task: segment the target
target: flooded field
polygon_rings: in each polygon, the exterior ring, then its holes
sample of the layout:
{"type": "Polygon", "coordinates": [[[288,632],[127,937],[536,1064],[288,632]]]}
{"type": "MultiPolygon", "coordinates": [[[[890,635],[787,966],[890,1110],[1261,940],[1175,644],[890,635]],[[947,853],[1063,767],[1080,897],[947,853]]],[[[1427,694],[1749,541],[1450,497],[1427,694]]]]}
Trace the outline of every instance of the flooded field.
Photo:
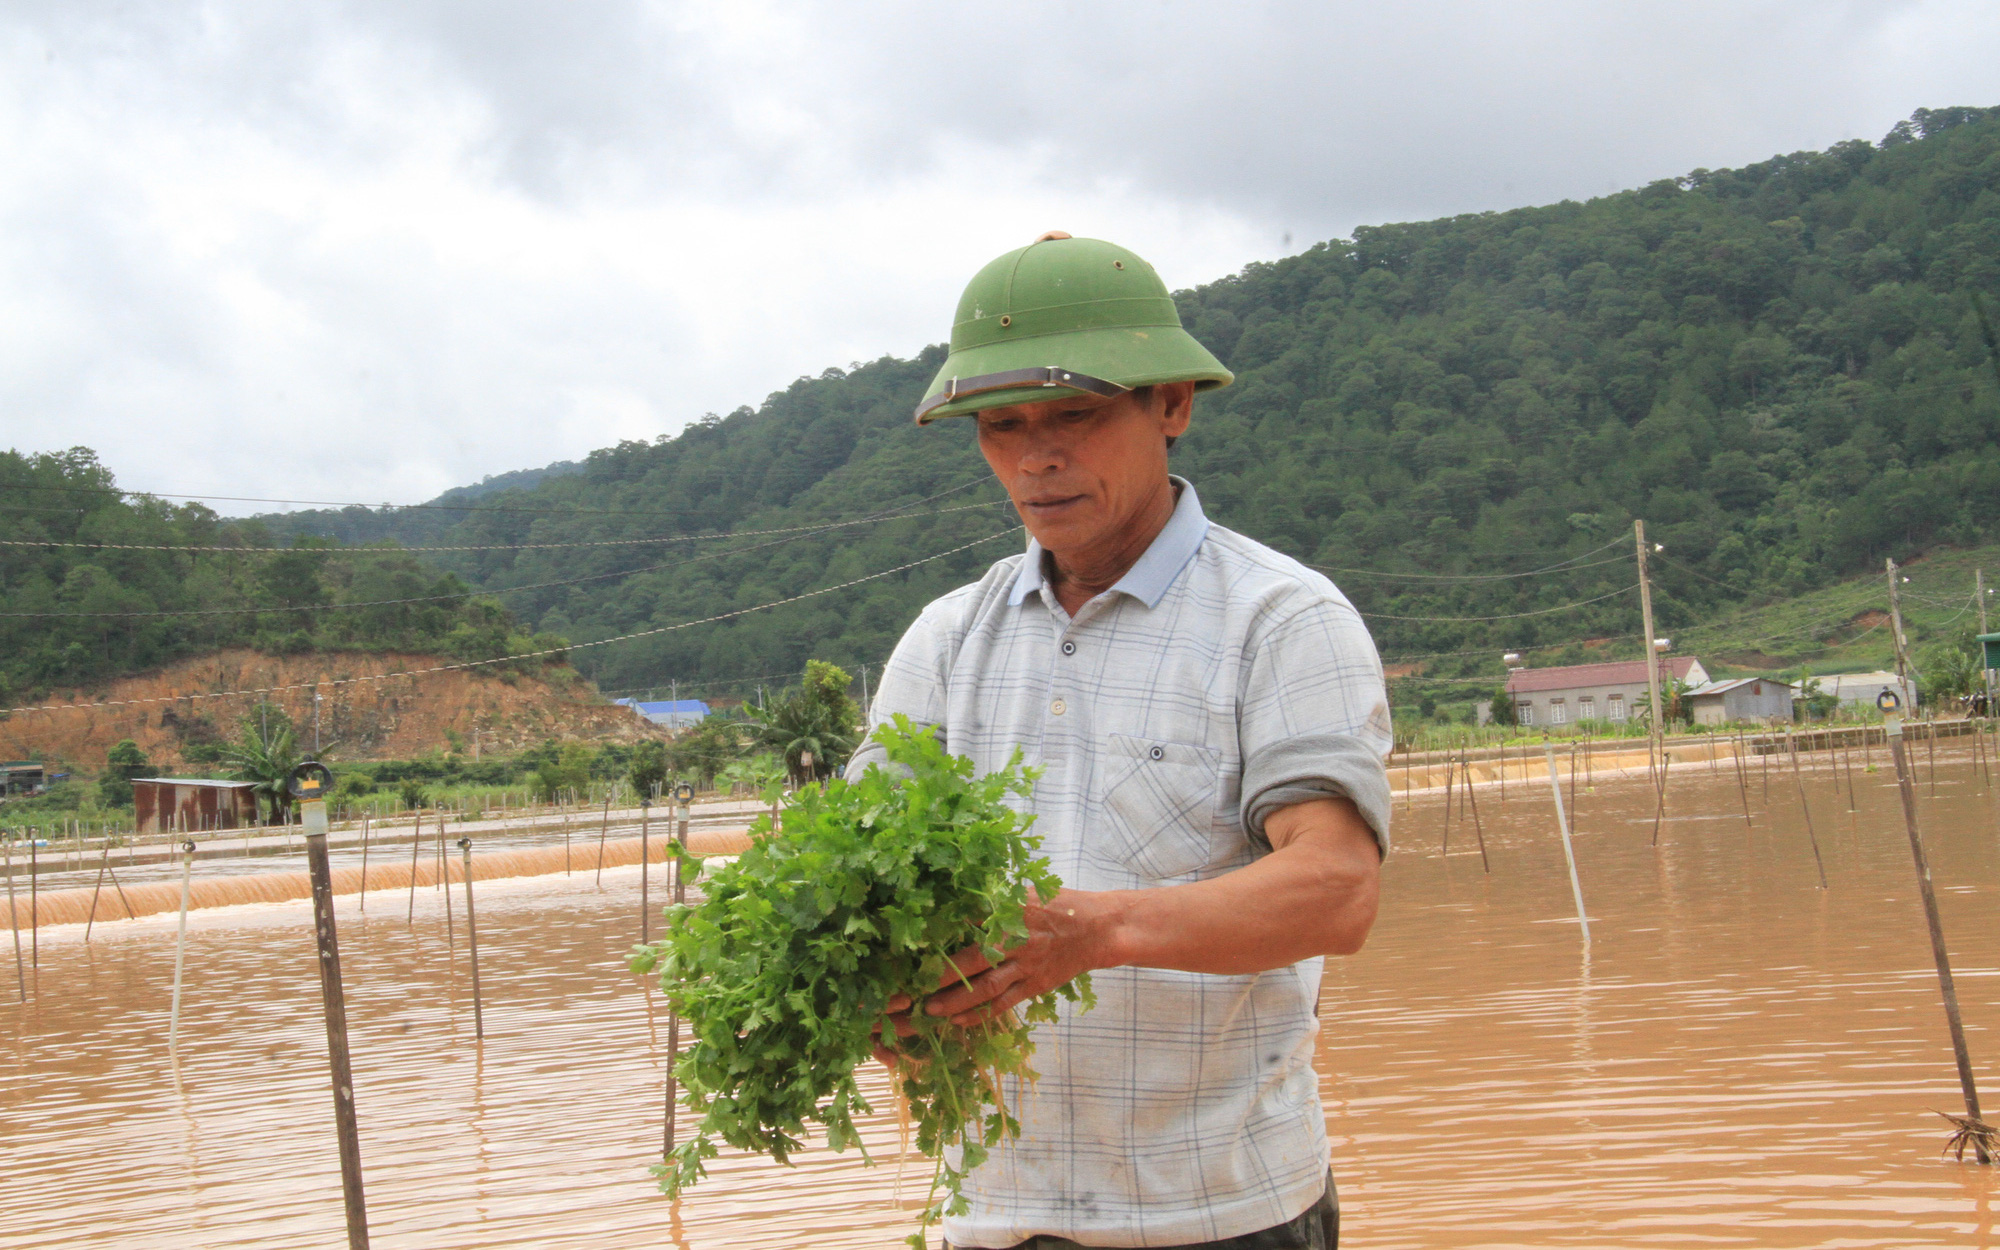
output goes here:
{"type": "MultiPolygon", "coordinates": [[[[1821,891],[1790,766],[1746,773],[1750,827],[1729,766],[1677,768],[1656,847],[1650,786],[1601,774],[1576,802],[1577,857],[1595,941],[1581,944],[1547,788],[1481,786],[1477,797],[1491,873],[1461,809],[1444,856],[1442,795],[1401,802],[1381,921],[1364,953],[1328,966],[1319,1062],[1349,1247],[2000,1247],[2000,1171],[1938,1156],[1960,1100],[1892,779],[1855,755],[1851,800],[1843,772],[1808,756],[1802,783],[1830,888],[1821,891]]],[[[814,1151],[793,1169],[731,1157],[676,1211],[644,1173],[660,1146],[666,1013],[619,960],[638,930],[638,870],[481,882],[478,899],[486,1042],[473,1044],[462,906],[450,941],[437,891],[421,889],[415,925],[395,906],[339,904],[372,1235],[376,1247],[879,1247],[907,1234],[928,1171],[914,1159],[897,1176],[893,1117],[877,1116],[868,1137],[884,1166],[814,1151]]],[[[79,926],[44,930],[26,1006],[14,1004],[11,965],[0,993],[0,1247],[340,1247],[345,1242],[307,904],[202,910],[190,917],[179,1069],[166,1054],[174,917],[100,924],[86,947],[79,926]]],[[[2000,1099],[2000,808],[1968,746],[1949,742],[1918,791],[1975,1060],[1991,1105],[2000,1099]]]]}

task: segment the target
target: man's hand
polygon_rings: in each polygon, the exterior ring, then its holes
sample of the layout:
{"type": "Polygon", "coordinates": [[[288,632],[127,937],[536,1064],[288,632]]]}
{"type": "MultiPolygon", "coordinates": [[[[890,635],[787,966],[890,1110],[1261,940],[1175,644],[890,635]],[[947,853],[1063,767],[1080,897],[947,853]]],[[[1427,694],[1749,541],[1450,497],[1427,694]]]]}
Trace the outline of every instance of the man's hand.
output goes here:
{"type": "MultiPolygon", "coordinates": [[[[1094,969],[1131,965],[1230,975],[1253,974],[1321,955],[1351,954],[1359,950],[1375,918],[1379,892],[1380,853],[1373,832],[1347,798],[1311,800],[1273,813],[1264,828],[1274,851],[1248,866],[1212,879],[1184,885],[1128,891],[1063,891],[1047,904],[1029,903],[1026,913],[1029,937],[993,964],[974,946],[953,957],[959,975],[949,975],[921,1009],[962,1026],[977,1024],[1094,969]]],[[[912,1035],[909,998],[899,995],[886,1006],[898,1036],[912,1035]]],[[[894,1067],[894,1055],[878,1045],[877,1057],[894,1067]]]]}
{"type": "MultiPolygon", "coordinates": [[[[999,1015],[1028,1000],[1051,991],[1079,975],[1106,964],[1099,962],[1101,921],[1106,911],[1104,893],[1064,890],[1046,905],[1030,900],[1024,913],[1029,933],[1025,941],[1005,951],[996,965],[976,946],[965,948],[951,958],[957,973],[946,973],[939,991],[926,999],[922,1009],[931,1017],[947,1017],[956,1025],[969,1026],[999,1015]]],[[[899,1036],[908,1036],[916,1030],[907,1022],[911,1004],[907,996],[898,995],[887,1004],[899,1036]]]]}

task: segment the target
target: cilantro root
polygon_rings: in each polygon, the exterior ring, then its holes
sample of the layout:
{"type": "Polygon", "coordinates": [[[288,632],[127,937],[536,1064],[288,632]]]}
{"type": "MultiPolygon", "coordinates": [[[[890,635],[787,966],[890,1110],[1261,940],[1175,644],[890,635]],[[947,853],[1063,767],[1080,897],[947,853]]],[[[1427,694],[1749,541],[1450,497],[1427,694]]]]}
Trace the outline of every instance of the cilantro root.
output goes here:
{"type": "Polygon", "coordinates": [[[721,1143],[786,1162],[818,1125],[829,1148],[862,1147],[853,1117],[873,1111],[857,1087],[855,1071],[870,1060],[877,1037],[900,1056],[897,1078],[920,1152],[936,1162],[924,1225],[967,1208],[960,1189],[966,1174],[1021,1128],[1004,1099],[1005,1082],[1033,1080],[1031,1025],[1056,1019],[1057,997],[1092,1005],[1087,975],[971,1029],[913,1011],[914,1035],[897,1038],[884,1007],[898,993],[920,1002],[954,972],[948,956],[977,944],[991,960],[1026,937],[1025,908],[1030,897],[1052,898],[1060,887],[1024,817],[1003,800],[1030,795],[1036,772],[1022,769],[1018,751],[1006,769],[975,779],[971,760],[947,754],[934,735],[900,716],[873,735],[907,779],[871,766],[861,778],[806,787],[785,800],[779,829],[759,817],[750,849],[707,879],[702,903],[670,908],[664,938],[631,954],[633,971],[653,972],[694,1038],[675,1064],[685,1105],[702,1116],[692,1136],[654,1170],[664,1192],[676,1196],[699,1180],[721,1143]],[[962,1151],[957,1169],[944,1159],[949,1146],[962,1151]]]}

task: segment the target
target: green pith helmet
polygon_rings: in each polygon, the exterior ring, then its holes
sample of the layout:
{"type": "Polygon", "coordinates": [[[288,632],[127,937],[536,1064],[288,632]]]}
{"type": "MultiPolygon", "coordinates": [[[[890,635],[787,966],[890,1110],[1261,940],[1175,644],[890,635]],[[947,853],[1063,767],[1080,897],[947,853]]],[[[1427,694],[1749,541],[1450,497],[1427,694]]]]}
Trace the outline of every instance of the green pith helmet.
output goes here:
{"type": "Polygon", "coordinates": [[[1234,375],[1182,327],[1177,307],[1151,264],[1116,244],[1053,233],[988,263],[969,283],[957,307],[948,356],[916,412],[917,423],[1013,404],[1044,401],[1081,393],[1114,396],[1139,387],[1192,379],[1198,391],[1228,385],[1234,375]]]}

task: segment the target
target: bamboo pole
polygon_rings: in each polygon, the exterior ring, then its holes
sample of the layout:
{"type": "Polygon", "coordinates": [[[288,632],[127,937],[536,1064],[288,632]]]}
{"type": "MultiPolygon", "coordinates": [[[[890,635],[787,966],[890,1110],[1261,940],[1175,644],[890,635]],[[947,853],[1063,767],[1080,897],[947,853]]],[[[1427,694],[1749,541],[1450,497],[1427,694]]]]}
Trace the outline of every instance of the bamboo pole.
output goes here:
{"type": "Polygon", "coordinates": [[[1441,855],[1449,856],[1449,838],[1451,830],[1451,821],[1453,786],[1456,770],[1456,761],[1448,758],[1446,762],[1447,774],[1441,855]]]}
{"type": "Polygon", "coordinates": [[[325,830],[323,825],[306,833],[305,843],[314,904],[316,941],[333,1092],[349,1250],[368,1250],[369,1242],[341,971],[325,830]]]}
{"type": "Polygon", "coordinates": [[[1481,856],[1483,870],[1490,875],[1490,863],[1483,837],[1483,827],[1477,810],[1476,799],[1476,789],[1469,766],[1469,762],[1462,752],[1461,760],[1465,768],[1467,801],[1471,811],[1481,856]]]}
{"type": "Polygon", "coordinates": [[[1563,803],[1562,788],[1552,744],[1545,742],[1545,759],[1563,847],[1583,942],[1588,945],[1590,941],[1590,932],[1574,856],[1568,822],[1563,803]]]}
{"type": "Polygon", "coordinates": [[[29,882],[30,904],[30,931],[31,965],[37,972],[39,967],[38,952],[39,923],[38,918],[38,870],[37,841],[34,833],[30,832],[28,839],[30,858],[30,878],[29,882]]]}
{"type": "Polygon", "coordinates": [[[444,817],[440,810],[438,827],[439,875],[439,882],[442,889],[445,912],[447,921],[448,957],[455,957],[455,938],[452,903],[448,877],[449,853],[446,847],[446,837],[444,817]]]}
{"type": "Polygon", "coordinates": [[[413,925],[414,917],[414,908],[418,879],[418,865],[422,840],[421,811],[413,808],[413,826],[409,905],[407,921],[413,925]]]}
{"type": "MultiPolygon", "coordinates": [[[[676,1110],[678,1098],[678,1080],[675,1068],[679,1050],[679,1027],[678,1012],[669,1002],[669,1034],[667,1060],[667,1084],[666,1117],[663,1141],[666,1153],[671,1154],[675,1146],[676,1134],[676,1110]]],[[[675,837],[676,851],[672,872],[674,901],[677,906],[685,903],[684,873],[689,829],[689,808],[683,800],[678,809],[678,827],[675,837]]]]}
{"type": "Polygon", "coordinates": [[[189,903],[191,868],[196,844],[190,839],[182,841],[183,873],[177,934],[169,1036],[169,1055],[177,1054],[177,1036],[182,994],[186,924],[189,903]]]}
{"type": "Polygon", "coordinates": [[[1827,881],[1803,782],[1797,746],[1788,730],[1787,737],[1791,745],[1791,760],[1795,777],[1795,782],[1816,866],[1819,882],[1819,887],[1823,890],[1827,888],[1827,881]]]}
{"type": "Polygon", "coordinates": [[[361,840],[361,873],[359,910],[364,913],[367,888],[367,867],[368,861],[371,823],[369,814],[364,812],[362,817],[361,840]]]}
{"type": "Polygon", "coordinates": [[[1966,1111],[1965,1120],[1948,1117],[1958,1124],[1979,1163],[1989,1164],[1996,1131],[1983,1121],[1935,892],[1918,823],[1913,786],[1906,761],[1900,718],[1892,708],[1885,716],[1885,732],[1896,769],[1900,799],[1919,887],[1966,1111]]]}
{"type": "Polygon", "coordinates": [[[7,880],[9,911],[17,973],[17,985],[20,1001],[25,1004],[27,998],[25,988],[25,974],[21,949],[20,929],[15,911],[15,894],[11,863],[12,838],[0,838],[0,844],[5,846],[5,869],[7,880]]]}
{"type": "Polygon", "coordinates": [[[649,820],[650,798],[641,798],[640,803],[642,818],[641,861],[642,873],[641,888],[641,944],[649,943],[650,937],[649,873],[649,820]]]}
{"type": "Polygon", "coordinates": [[[601,877],[605,852],[605,840],[608,836],[610,799],[608,794],[604,802],[603,824],[601,828],[596,871],[596,884],[601,888],[601,877]]]}
{"type": "Polygon", "coordinates": [[[105,875],[109,868],[110,842],[107,833],[99,872],[93,890],[90,907],[87,917],[85,940],[88,945],[94,922],[94,917],[99,895],[105,875]]]}
{"type": "Polygon", "coordinates": [[[1746,828],[1751,828],[1753,824],[1747,798],[1747,782],[1745,776],[1743,757],[1744,741],[1740,728],[1736,733],[1735,771],[1739,784],[1739,792],[1746,828]]]}
{"type": "Polygon", "coordinates": [[[475,1021],[475,1040],[483,1040],[483,1011],[477,945],[473,881],[472,841],[469,836],[462,836],[458,842],[462,855],[468,925],[468,938],[475,1021]]]}

